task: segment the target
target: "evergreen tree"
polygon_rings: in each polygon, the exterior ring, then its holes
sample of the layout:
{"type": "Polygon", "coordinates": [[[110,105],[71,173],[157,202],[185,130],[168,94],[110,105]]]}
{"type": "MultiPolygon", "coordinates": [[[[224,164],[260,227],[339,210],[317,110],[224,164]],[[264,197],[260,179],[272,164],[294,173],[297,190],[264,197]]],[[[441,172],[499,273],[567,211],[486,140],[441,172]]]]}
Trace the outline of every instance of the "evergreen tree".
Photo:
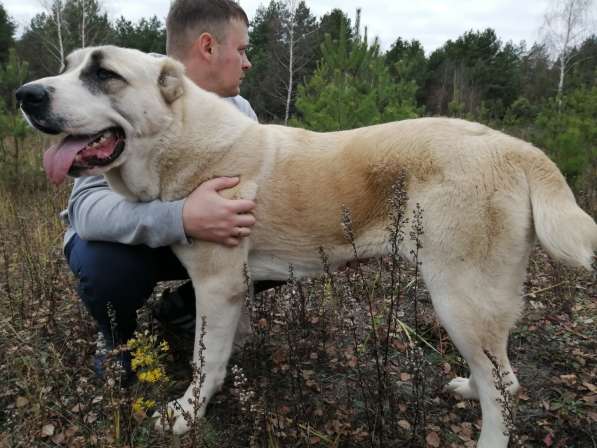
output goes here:
{"type": "Polygon", "coordinates": [[[417,87],[417,100],[419,104],[423,104],[424,98],[423,88],[428,78],[427,65],[427,60],[425,56],[423,47],[419,41],[413,40],[409,42],[399,37],[385,55],[385,62],[389,69],[391,75],[397,82],[406,81],[414,81],[417,87]]]}
{"type": "Polygon", "coordinates": [[[13,47],[15,42],[14,39],[14,35],[16,27],[14,23],[7,13],[2,4],[0,2],[0,64],[5,63],[8,59],[9,53],[9,49],[13,47]]]}
{"type": "Polygon", "coordinates": [[[10,48],[8,59],[4,64],[0,64],[0,95],[4,100],[5,107],[7,107],[16,113],[16,104],[14,96],[14,92],[26,81],[28,74],[28,63],[24,61],[18,56],[15,48],[10,48]]]}
{"type": "Polygon", "coordinates": [[[337,42],[341,39],[346,39],[346,44],[349,49],[355,36],[355,34],[351,23],[351,19],[341,10],[337,8],[323,15],[320,19],[317,34],[317,40],[314,46],[315,48],[314,60],[317,62],[322,59],[322,50],[326,35],[329,35],[332,42],[337,42]]]}
{"type": "Polygon", "coordinates": [[[355,36],[352,27],[350,18],[341,10],[336,8],[321,17],[319,29],[320,40],[323,44],[326,34],[329,34],[332,42],[338,42],[342,39],[346,39],[346,43],[349,47],[355,36]]]}
{"type": "Polygon", "coordinates": [[[589,88],[597,86],[597,34],[594,34],[583,41],[579,48],[574,48],[570,53],[570,70],[568,74],[568,81],[564,88],[564,91],[573,91],[584,87],[589,88]]]}
{"type": "Polygon", "coordinates": [[[521,90],[520,95],[526,98],[532,103],[536,105],[542,104],[550,97],[556,94],[557,76],[559,75],[550,60],[549,53],[544,44],[534,44],[530,50],[524,52],[521,58],[520,73],[521,90]]]}
{"type": "Polygon", "coordinates": [[[136,24],[122,17],[117,20],[114,26],[114,33],[112,37],[112,43],[119,46],[137,49],[146,52],[151,52],[165,54],[166,50],[166,31],[164,25],[155,15],[149,19],[142,18],[136,24]]]}
{"type": "Polygon", "coordinates": [[[28,64],[19,58],[15,48],[10,48],[8,59],[4,64],[0,64],[0,160],[6,160],[9,151],[4,145],[5,139],[10,139],[12,142],[10,152],[12,152],[12,162],[13,168],[12,173],[18,180],[20,171],[20,160],[25,138],[30,131],[29,127],[17,109],[14,93],[17,88],[22,85],[27,77],[28,64]]]}
{"type": "Polygon", "coordinates": [[[580,188],[597,200],[595,180],[597,176],[597,126],[594,121],[597,116],[597,87],[578,89],[560,98],[556,96],[551,98],[538,116],[532,136],[532,141],[540,147],[544,148],[557,164],[572,185],[580,188]]]}
{"type": "Polygon", "coordinates": [[[428,67],[431,75],[426,86],[428,110],[434,114],[444,114],[456,110],[469,117],[480,119],[488,112],[491,119],[501,119],[507,109],[520,95],[520,57],[522,49],[510,43],[503,45],[491,28],[481,32],[469,31],[455,41],[450,40],[442,47],[431,54],[428,67]]]}
{"type": "Polygon", "coordinates": [[[414,81],[393,82],[376,40],[371,46],[366,39],[356,39],[350,44],[349,35],[342,25],[337,42],[333,41],[331,35],[327,34],[322,49],[322,58],[313,76],[304,86],[300,86],[297,101],[297,108],[302,119],[293,120],[293,124],[317,131],[332,131],[355,128],[380,123],[418,116],[415,99],[416,86],[414,81]]]}

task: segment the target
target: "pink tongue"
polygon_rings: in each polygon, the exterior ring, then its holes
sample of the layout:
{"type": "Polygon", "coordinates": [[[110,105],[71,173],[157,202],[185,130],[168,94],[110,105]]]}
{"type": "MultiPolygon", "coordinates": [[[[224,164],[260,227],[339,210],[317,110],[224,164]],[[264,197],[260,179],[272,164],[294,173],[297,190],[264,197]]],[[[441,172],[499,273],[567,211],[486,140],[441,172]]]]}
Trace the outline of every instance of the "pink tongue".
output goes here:
{"type": "Polygon", "coordinates": [[[80,137],[68,136],[60,143],[48,148],[44,154],[43,161],[44,168],[48,177],[54,184],[58,185],[63,182],[78,152],[97,137],[95,136],[88,136],[80,137]]]}

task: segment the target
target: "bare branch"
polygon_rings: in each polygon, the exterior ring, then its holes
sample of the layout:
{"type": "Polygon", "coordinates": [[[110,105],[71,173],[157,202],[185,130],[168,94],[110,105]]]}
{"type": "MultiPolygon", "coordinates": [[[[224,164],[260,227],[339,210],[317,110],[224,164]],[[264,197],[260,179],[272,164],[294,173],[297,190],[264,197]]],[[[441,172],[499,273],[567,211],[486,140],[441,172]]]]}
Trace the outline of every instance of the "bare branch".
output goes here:
{"type": "Polygon", "coordinates": [[[593,0],[552,0],[552,5],[545,15],[544,24],[541,31],[544,36],[544,41],[552,53],[552,57],[559,62],[560,68],[560,74],[558,84],[558,104],[561,105],[561,99],[564,88],[565,76],[572,59],[570,52],[576,46],[592,31],[591,20],[593,0]]]}

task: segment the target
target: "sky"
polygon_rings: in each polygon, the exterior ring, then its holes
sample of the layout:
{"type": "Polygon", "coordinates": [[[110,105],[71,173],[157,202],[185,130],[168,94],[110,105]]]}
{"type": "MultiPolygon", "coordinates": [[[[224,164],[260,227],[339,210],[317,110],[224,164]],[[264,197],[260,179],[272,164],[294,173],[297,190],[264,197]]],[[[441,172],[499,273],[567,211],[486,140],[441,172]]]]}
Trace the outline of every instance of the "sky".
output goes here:
{"type": "MultiPolygon", "coordinates": [[[[374,0],[306,0],[307,5],[315,16],[319,17],[335,8],[340,8],[354,21],[356,8],[361,8],[361,29],[367,26],[369,37],[378,36],[383,50],[387,50],[398,37],[408,40],[415,39],[419,40],[428,54],[450,39],[454,40],[469,30],[483,30],[489,27],[493,28],[500,39],[505,42],[510,41],[517,43],[524,39],[529,47],[540,39],[539,30],[543,22],[544,15],[550,4],[550,0],[374,0]]],[[[101,0],[111,18],[115,19],[122,16],[134,21],[155,15],[164,20],[170,4],[170,0],[101,0]]],[[[44,10],[42,4],[51,0],[0,0],[7,12],[15,21],[19,27],[18,33],[22,32],[24,28],[35,14],[44,10]]],[[[246,10],[249,20],[253,18],[258,7],[267,4],[270,0],[239,0],[240,5],[246,10]]]]}

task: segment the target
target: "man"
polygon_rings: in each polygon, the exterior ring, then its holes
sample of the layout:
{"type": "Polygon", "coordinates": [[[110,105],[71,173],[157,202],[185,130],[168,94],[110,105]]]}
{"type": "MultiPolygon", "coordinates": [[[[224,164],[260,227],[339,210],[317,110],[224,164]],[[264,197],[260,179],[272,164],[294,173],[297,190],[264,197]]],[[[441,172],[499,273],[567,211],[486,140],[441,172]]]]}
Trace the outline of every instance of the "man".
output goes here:
{"type": "MultiPolygon", "coordinates": [[[[149,297],[158,281],[189,278],[186,271],[168,247],[172,244],[192,244],[192,239],[206,240],[230,246],[237,246],[242,238],[248,236],[255,221],[251,212],[255,205],[253,201],[224,199],[217,192],[232,187],[239,182],[239,178],[217,178],[201,184],[187,199],[169,203],[158,200],[146,203],[132,203],[111,191],[102,176],[76,179],[64,216],[69,224],[65,237],[65,254],[71,269],[78,279],[78,294],[95,320],[109,348],[125,342],[132,336],[136,326],[136,312],[149,297]]],[[[251,118],[258,120],[249,103],[239,95],[241,82],[251,65],[246,54],[248,43],[248,18],[240,6],[231,0],[177,0],[171,6],[167,21],[167,50],[169,55],[178,59],[185,65],[187,75],[202,88],[213,92],[229,101],[251,118]]],[[[193,290],[189,282],[162,309],[166,317],[194,316],[193,290]]],[[[97,357],[96,368],[101,373],[101,357],[97,357]]],[[[187,322],[189,328],[194,328],[193,322],[187,322]]]]}

